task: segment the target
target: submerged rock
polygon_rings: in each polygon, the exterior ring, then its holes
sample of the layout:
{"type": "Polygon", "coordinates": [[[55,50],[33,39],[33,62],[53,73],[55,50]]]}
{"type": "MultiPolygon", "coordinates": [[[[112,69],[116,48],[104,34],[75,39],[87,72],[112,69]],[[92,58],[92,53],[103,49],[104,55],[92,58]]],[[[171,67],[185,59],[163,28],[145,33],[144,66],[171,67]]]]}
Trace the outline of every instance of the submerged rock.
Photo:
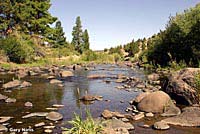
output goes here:
{"type": "Polygon", "coordinates": [[[5,89],[19,88],[23,88],[32,86],[32,84],[30,82],[24,81],[23,82],[18,80],[14,80],[9,82],[5,84],[4,83],[2,87],[5,89]]]}
{"type": "Polygon", "coordinates": [[[107,120],[104,122],[103,121],[103,125],[107,128],[111,128],[115,130],[119,128],[124,128],[128,130],[134,130],[134,126],[130,123],[126,123],[118,119],[114,118],[113,119],[107,120]]]}
{"type": "Polygon", "coordinates": [[[158,130],[166,130],[170,128],[171,127],[167,124],[161,121],[159,122],[154,123],[153,127],[158,130]]]}
{"type": "Polygon", "coordinates": [[[14,98],[8,98],[4,101],[7,103],[15,103],[16,101],[16,99],[14,98]]]}
{"type": "Polygon", "coordinates": [[[16,80],[14,80],[9,82],[5,84],[4,83],[2,87],[5,89],[15,88],[20,86],[21,82],[22,81],[16,80]]]}
{"type": "Polygon", "coordinates": [[[4,95],[0,94],[0,100],[6,100],[8,97],[4,95]]]}
{"type": "Polygon", "coordinates": [[[36,113],[31,113],[24,116],[21,118],[26,118],[35,117],[39,116],[37,117],[44,117],[48,115],[48,113],[46,112],[34,112],[36,113]]]}
{"type": "Polygon", "coordinates": [[[63,115],[57,112],[51,112],[47,114],[46,119],[48,119],[52,121],[57,121],[63,119],[63,115]]]}
{"type": "Polygon", "coordinates": [[[0,117],[0,123],[3,123],[8,121],[12,118],[14,117],[0,117]]]}
{"type": "Polygon", "coordinates": [[[62,71],[61,73],[60,71],[60,76],[64,78],[65,77],[67,77],[74,76],[73,72],[69,71],[62,71]]]}
{"type": "Polygon", "coordinates": [[[40,123],[33,125],[36,127],[40,127],[45,125],[45,123],[44,122],[40,122],[40,123]]]}
{"type": "Polygon", "coordinates": [[[25,105],[25,107],[32,107],[33,105],[31,102],[27,102],[23,105],[25,105]]]}
{"type": "Polygon", "coordinates": [[[88,79],[94,79],[105,78],[107,76],[100,74],[95,74],[87,76],[88,79]]]}
{"type": "Polygon", "coordinates": [[[102,96],[92,95],[84,95],[86,96],[82,96],[80,99],[80,100],[85,101],[89,101],[102,100],[102,96]]]}
{"type": "Polygon", "coordinates": [[[20,84],[20,88],[23,88],[32,86],[32,84],[30,82],[24,81],[20,84]]]}
{"type": "Polygon", "coordinates": [[[45,129],[44,132],[47,133],[51,133],[54,132],[50,129],[45,129]]]}
{"type": "Polygon", "coordinates": [[[52,79],[51,81],[50,79],[50,84],[61,84],[63,82],[61,81],[56,79],[52,79]]]}

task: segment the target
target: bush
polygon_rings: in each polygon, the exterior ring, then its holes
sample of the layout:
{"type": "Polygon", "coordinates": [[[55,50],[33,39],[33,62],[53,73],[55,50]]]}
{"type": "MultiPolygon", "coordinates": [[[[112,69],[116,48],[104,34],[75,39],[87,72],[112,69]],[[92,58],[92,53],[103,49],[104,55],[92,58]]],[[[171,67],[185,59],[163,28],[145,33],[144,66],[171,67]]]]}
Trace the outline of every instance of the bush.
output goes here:
{"type": "Polygon", "coordinates": [[[8,37],[4,39],[0,39],[0,46],[2,50],[4,50],[5,53],[8,57],[11,62],[20,63],[25,63],[30,61],[33,60],[33,55],[34,51],[32,47],[31,48],[32,42],[23,40],[24,39],[18,39],[17,37],[11,36],[9,37],[8,37]]]}
{"type": "Polygon", "coordinates": [[[198,72],[195,76],[195,86],[199,92],[200,90],[200,72],[198,72]]]}
{"type": "Polygon", "coordinates": [[[70,129],[63,129],[67,131],[63,132],[63,134],[96,134],[102,131],[103,128],[102,125],[95,123],[90,113],[91,112],[86,111],[88,112],[86,112],[87,116],[86,120],[83,120],[79,115],[75,114],[75,116],[73,120],[68,122],[72,125],[72,128],[70,129]]]}
{"type": "Polygon", "coordinates": [[[91,50],[87,50],[89,51],[84,52],[82,58],[82,60],[87,61],[94,61],[98,59],[98,55],[94,52],[91,50]]]}

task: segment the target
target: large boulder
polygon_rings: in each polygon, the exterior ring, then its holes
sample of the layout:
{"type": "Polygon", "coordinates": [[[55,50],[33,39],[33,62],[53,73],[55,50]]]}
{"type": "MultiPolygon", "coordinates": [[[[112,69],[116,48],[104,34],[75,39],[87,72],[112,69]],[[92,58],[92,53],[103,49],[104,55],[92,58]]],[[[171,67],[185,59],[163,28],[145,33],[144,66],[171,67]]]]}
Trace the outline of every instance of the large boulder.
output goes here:
{"type": "Polygon", "coordinates": [[[190,105],[195,104],[199,104],[199,96],[197,91],[194,86],[195,84],[195,80],[194,78],[197,73],[200,72],[200,68],[187,68],[173,73],[169,76],[168,77],[164,82],[162,86],[163,90],[170,95],[172,99],[177,100],[175,101],[179,104],[190,105]]]}
{"type": "Polygon", "coordinates": [[[162,91],[158,91],[151,93],[147,95],[139,102],[137,106],[138,110],[146,112],[159,113],[164,113],[167,108],[171,108],[173,104],[170,97],[169,96],[169,95],[162,91]]]}
{"type": "Polygon", "coordinates": [[[196,126],[200,126],[200,107],[187,107],[181,110],[183,111],[180,115],[172,117],[167,118],[161,121],[162,122],[169,124],[183,126],[187,127],[196,126]]]}

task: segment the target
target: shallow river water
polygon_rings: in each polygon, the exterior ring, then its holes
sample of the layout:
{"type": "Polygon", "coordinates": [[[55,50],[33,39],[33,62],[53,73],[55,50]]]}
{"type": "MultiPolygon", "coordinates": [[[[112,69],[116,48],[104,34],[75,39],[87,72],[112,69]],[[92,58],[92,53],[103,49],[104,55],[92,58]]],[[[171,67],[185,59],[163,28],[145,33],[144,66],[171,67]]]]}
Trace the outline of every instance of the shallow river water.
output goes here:
{"type": "MultiPolygon", "coordinates": [[[[124,113],[125,109],[129,106],[128,102],[141,92],[139,91],[137,92],[133,91],[129,92],[124,90],[119,90],[115,87],[122,84],[114,82],[117,79],[111,78],[119,74],[123,74],[126,76],[133,76],[137,77],[141,79],[145,79],[144,73],[142,70],[126,68],[127,67],[120,67],[116,65],[100,65],[92,69],[87,71],[83,70],[74,71],[75,76],[65,79],[63,79],[64,83],[64,87],[62,88],[55,85],[49,84],[48,80],[42,77],[37,76],[33,76],[24,78],[24,80],[29,81],[33,84],[31,87],[24,89],[16,89],[9,93],[2,90],[0,93],[8,96],[12,98],[16,98],[18,102],[6,104],[5,102],[0,102],[0,116],[10,116],[15,117],[9,121],[8,127],[11,131],[11,128],[16,129],[27,128],[32,127],[34,132],[30,132],[28,133],[40,134],[44,133],[42,128],[34,128],[34,125],[41,122],[45,122],[47,125],[52,123],[57,127],[54,129],[54,133],[61,133],[61,127],[69,127],[67,122],[73,118],[73,114],[76,113],[80,114],[81,112],[84,118],[85,113],[85,109],[89,109],[93,117],[99,117],[104,109],[107,109],[113,111],[118,111],[124,113]],[[53,104],[61,104],[65,106],[57,111],[64,116],[63,120],[56,123],[49,121],[42,117],[33,117],[26,119],[20,118],[28,113],[37,112],[49,112],[46,108],[52,107],[53,104]],[[78,100],[81,96],[85,95],[86,91],[89,94],[103,96],[103,101],[96,101],[92,104],[85,104],[78,100]],[[92,74],[104,74],[109,77],[102,79],[88,79],[87,76],[92,74]],[[24,107],[24,103],[28,101],[33,102],[33,108],[28,108],[24,107]],[[106,84],[105,80],[112,81],[106,84]],[[79,88],[80,93],[76,92],[79,88]],[[122,100],[125,103],[121,103],[122,100]],[[111,101],[104,101],[109,100],[111,101]],[[16,122],[23,122],[19,123],[16,122]]],[[[171,126],[170,130],[164,131],[157,131],[150,128],[148,129],[139,127],[139,124],[145,123],[146,124],[152,125],[155,121],[160,119],[156,116],[153,118],[146,119],[135,122],[132,122],[136,129],[130,133],[137,134],[200,134],[200,128],[187,128],[171,126]]],[[[0,80],[6,82],[10,81],[14,77],[11,75],[0,75],[0,80]]]]}

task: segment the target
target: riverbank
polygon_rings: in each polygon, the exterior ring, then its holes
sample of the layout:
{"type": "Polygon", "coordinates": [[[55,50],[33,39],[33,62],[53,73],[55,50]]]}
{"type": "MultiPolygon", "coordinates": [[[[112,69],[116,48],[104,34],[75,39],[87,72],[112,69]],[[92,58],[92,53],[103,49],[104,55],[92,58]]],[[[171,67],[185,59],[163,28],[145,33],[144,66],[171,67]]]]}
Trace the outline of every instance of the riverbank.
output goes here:
{"type": "MultiPolygon", "coordinates": [[[[14,128],[18,129],[25,128],[33,129],[36,134],[42,133],[46,130],[54,132],[51,133],[61,133],[61,127],[65,127],[70,128],[70,125],[66,122],[73,119],[73,112],[83,116],[83,120],[85,117],[85,109],[90,109],[93,118],[97,118],[108,113],[116,112],[112,118],[120,124],[119,122],[130,123],[132,127],[129,133],[133,133],[137,132],[142,133],[147,131],[151,133],[159,132],[152,129],[153,124],[156,122],[166,118],[159,115],[161,114],[153,113],[153,117],[146,115],[152,115],[150,111],[146,114],[137,109],[133,104],[133,100],[138,95],[144,92],[155,92],[159,91],[161,87],[161,82],[157,79],[160,79],[157,74],[152,74],[148,76],[144,73],[144,70],[137,68],[131,68],[127,61],[126,65],[122,64],[117,65],[115,64],[90,64],[84,65],[62,66],[34,67],[8,69],[0,69],[0,79],[2,83],[1,87],[5,88],[1,90],[0,93],[4,97],[0,102],[1,108],[0,117],[13,117],[3,123],[1,123],[9,129],[14,128]],[[59,117],[57,121],[50,121],[46,115],[53,111],[58,112],[54,117],[59,117]],[[9,86],[8,82],[14,82],[15,87],[9,86]],[[29,84],[25,83],[29,81],[29,84]],[[28,118],[24,118],[28,116],[28,118]]],[[[170,129],[166,130],[166,133],[179,132],[186,133],[190,131],[194,134],[199,131],[198,128],[184,128],[170,125],[170,129]]]]}

